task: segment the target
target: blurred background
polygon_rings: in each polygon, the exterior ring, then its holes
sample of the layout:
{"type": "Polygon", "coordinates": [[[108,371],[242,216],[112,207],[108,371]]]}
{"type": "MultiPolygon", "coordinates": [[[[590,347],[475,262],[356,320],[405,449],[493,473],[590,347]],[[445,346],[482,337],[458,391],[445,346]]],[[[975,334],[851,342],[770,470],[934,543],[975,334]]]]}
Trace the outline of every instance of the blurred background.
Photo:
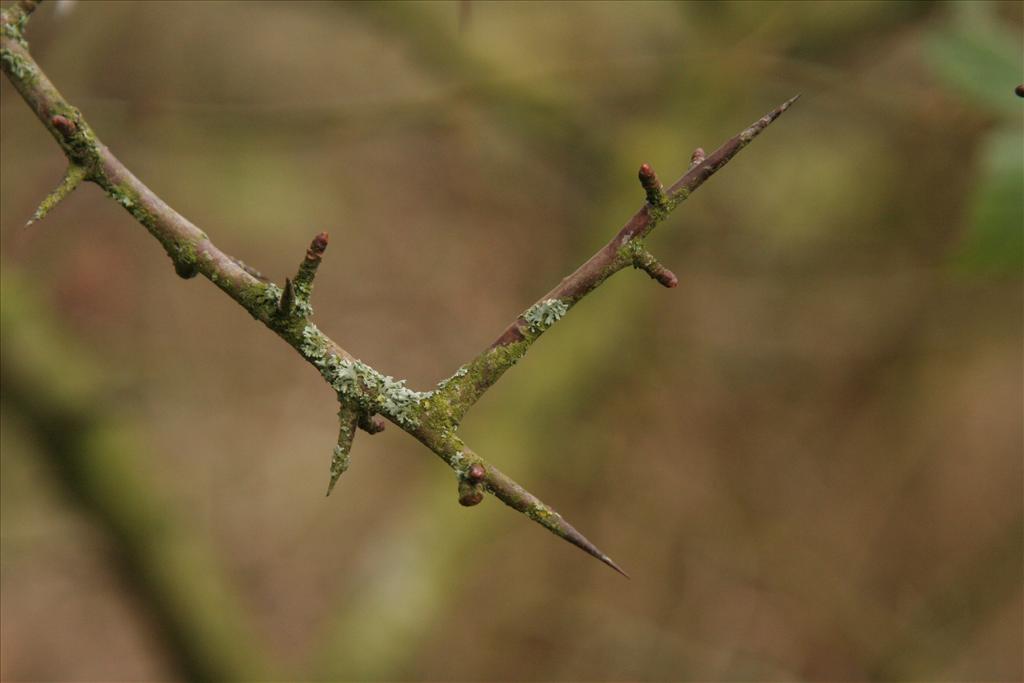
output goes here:
{"type": "Polygon", "coordinates": [[[463,510],[449,468],[398,428],[356,438],[352,466],[328,500],[323,497],[336,430],[336,400],[313,369],[202,278],[179,280],[157,242],[94,186],[84,186],[30,230],[22,226],[65,167],[61,152],[4,78],[2,93],[3,418],[2,423],[2,679],[7,680],[305,679],[312,680],[647,680],[1014,681],[1022,679],[1022,148],[1022,3],[321,3],[44,2],[27,30],[35,58],[113,151],[151,188],[231,253],[280,283],[294,272],[313,234],[329,229],[332,239],[313,299],[320,327],[363,361],[425,390],[489,344],[508,322],[604,244],[643,201],[636,168],[649,161],[667,184],[683,172],[694,147],[711,150],[796,92],[804,98],[654,232],[651,250],[681,277],[678,289],[664,291],[641,272],[625,271],[575,308],[471,413],[461,430],[468,444],[552,505],[634,576],[628,581],[494,500],[463,510]]]}

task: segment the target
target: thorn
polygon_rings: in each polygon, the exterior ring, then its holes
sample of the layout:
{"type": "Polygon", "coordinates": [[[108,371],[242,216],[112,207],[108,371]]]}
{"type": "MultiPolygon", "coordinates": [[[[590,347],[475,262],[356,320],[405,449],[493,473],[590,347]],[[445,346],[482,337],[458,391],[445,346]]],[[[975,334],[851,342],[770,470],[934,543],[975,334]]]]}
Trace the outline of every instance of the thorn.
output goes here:
{"type": "Polygon", "coordinates": [[[543,515],[554,523],[549,524],[547,520],[542,521],[531,515],[531,517],[565,540],[570,542],[627,578],[631,578],[620,566],[607,555],[601,551],[591,542],[556,512],[547,507],[548,515],[543,515]]]}
{"type": "Polygon", "coordinates": [[[608,556],[600,550],[562,517],[532,494],[492,465],[487,465],[485,484],[488,490],[507,505],[524,514],[556,535],[569,542],[629,579],[628,574],[608,556]]]}
{"type": "Polygon", "coordinates": [[[334,448],[330,468],[330,479],[327,490],[326,495],[329,496],[341,475],[347,470],[350,464],[350,453],[355,434],[355,429],[358,418],[358,411],[346,403],[341,403],[338,414],[339,420],[339,434],[337,444],[334,448]]]}
{"type": "Polygon", "coordinates": [[[755,137],[784,112],[802,96],[801,92],[794,96],[771,111],[741,133],[738,137],[743,144],[747,143],[755,137]]]}
{"type": "Polygon", "coordinates": [[[650,165],[645,163],[640,168],[638,174],[639,179],[645,191],[648,203],[657,207],[665,206],[667,199],[663,187],[650,165]]]}
{"type": "Polygon", "coordinates": [[[692,167],[666,191],[676,205],[686,199],[689,195],[729,162],[737,154],[769,125],[802,96],[797,94],[759,119],[735,136],[729,139],[697,165],[692,167]]]}
{"type": "Polygon", "coordinates": [[[294,288],[290,279],[286,278],[283,290],[278,306],[278,313],[282,316],[289,316],[293,309],[295,302],[294,288]]]}
{"type": "Polygon", "coordinates": [[[28,227],[37,221],[41,220],[58,204],[62,201],[85,179],[87,172],[85,168],[76,164],[70,164],[58,186],[45,197],[24,227],[28,227]]]}

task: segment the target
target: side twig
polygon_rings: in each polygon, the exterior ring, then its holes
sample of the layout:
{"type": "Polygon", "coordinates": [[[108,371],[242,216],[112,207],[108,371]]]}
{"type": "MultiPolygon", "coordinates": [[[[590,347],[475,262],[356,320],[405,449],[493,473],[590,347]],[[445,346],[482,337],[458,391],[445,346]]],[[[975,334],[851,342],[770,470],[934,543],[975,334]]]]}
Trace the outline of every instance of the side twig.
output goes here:
{"type": "Polygon", "coordinates": [[[459,485],[459,502],[468,506],[479,503],[485,491],[623,574],[622,569],[552,509],[465,445],[456,433],[465,414],[539,338],[585,296],[627,265],[643,270],[665,287],[676,287],[679,279],[647,250],[644,241],[651,231],[797,99],[783,103],[706,157],[699,147],[693,154],[688,171],[666,190],[648,164],[640,168],[639,177],[647,200],[609,243],[523,313],[486,349],[430,391],[415,391],[355,358],[313,324],[312,285],[328,243],[326,232],[314,238],[295,277],[280,287],[214,245],[205,233],[171,208],[137,178],[101,142],[78,110],[66,101],[33,59],[24,36],[26,21],[37,3],[32,0],[22,0],[0,13],[0,67],[63,150],[70,163],[68,176],[40,207],[40,218],[84,179],[98,185],[160,241],[179,276],[189,278],[202,274],[310,362],[337,394],[339,403],[339,439],[332,458],[328,494],[347,467],[356,426],[371,434],[381,431],[385,418],[419,440],[455,470],[459,485]]]}

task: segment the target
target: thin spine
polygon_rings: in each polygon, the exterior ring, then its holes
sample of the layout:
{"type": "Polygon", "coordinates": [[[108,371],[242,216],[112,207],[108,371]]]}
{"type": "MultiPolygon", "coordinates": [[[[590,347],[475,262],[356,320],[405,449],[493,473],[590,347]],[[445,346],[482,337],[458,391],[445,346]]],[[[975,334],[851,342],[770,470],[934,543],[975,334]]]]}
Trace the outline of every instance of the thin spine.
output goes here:
{"type": "Polygon", "coordinates": [[[524,514],[551,532],[579,548],[629,579],[628,574],[613,560],[578,531],[557,512],[492,465],[486,465],[486,475],[483,481],[485,488],[507,505],[524,514]]]}
{"type": "Polygon", "coordinates": [[[349,468],[351,448],[354,440],[359,413],[358,409],[343,401],[340,405],[338,414],[339,422],[339,431],[338,440],[333,452],[330,468],[330,479],[326,494],[329,497],[341,475],[349,468]]]}
{"type": "Polygon", "coordinates": [[[87,169],[77,164],[71,163],[67,168],[61,181],[56,188],[49,193],[42,201],[25,227],[29,227],[34,223],[41,220],[54,208],[71,194],[87,177],[87,169]]]}
{"type": "Polygon", "coordinates": [[[294,288],[290,279],[286,277],[285,283],[280,300],[278,304],[278,313],[282,316],[290,316],[294,308],[295,302],[295,295],[294,288]]]}

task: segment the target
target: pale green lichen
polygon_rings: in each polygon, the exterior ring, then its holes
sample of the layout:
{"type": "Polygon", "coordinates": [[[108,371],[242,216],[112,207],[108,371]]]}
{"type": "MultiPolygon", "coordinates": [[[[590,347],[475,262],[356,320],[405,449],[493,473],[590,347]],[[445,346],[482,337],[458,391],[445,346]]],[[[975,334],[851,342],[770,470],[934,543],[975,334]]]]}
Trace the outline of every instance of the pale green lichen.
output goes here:
{"type": "Polygon", "coordinates": [[[458,451],[449,458],[449,464],[455,472],[456,476],[460,478],[464,477],[471,463],[467,462],[463,451],[458,451]]]}
{"type": "Polygon", "coordinates": [[[28,15],[22,14],[16,23],[2,23],[2,35],[16,41],[25,48],[29,47],[27,40],[24,37],[23,32],[27,23],[28,15]]]}
{"type": "Polygon", "coordinates": [[[529,325],[531,330],[536,333],[541,333],[563,317],[568,310],[568,305],[564,302],[558,299],[546,299],[534,305],[523,314],[523,317],[529,325]]]}
{"type": "Polygon", "coordinates": [[[392,418],[404,427],[411,428],[418,426],[424,402],[431,396],[432,392],[417,392],[405,386],[406,380],[399,380],[381,373],[361,361],[344,358],[328,351],[329,340],[314,324],[307,324],[303,329],[300,350],[320,371],[322,375],[341,397],[350,401],[354,400],[364,411],[384,414],[392,418]]]}
{"type": "Polygon", "coordinates": [[[552,510],[548,507],[540,503],[536,503],[529,506],[525,512],[528,517],[537,522],[545,526],[549,526],[555,522],[559,516],[552,510]]]}
{"type": "Polygon", "coordinates": [[[262,306],[272,307],[276,307],[280,300],[282,293],[282,289],[273,283],[267,283],[259,294],[255,298],[258,303],[262,306]]]}
{"type": "Polygon", "coordinates": [[[461,366],[453,375],[439,382],[437,385],[438,390],[443,390],[451,383],[467,375],[469,371],[466,366],[461,366]]]}
{"type": "Polygon", "coordinates": [[[334,447],[330,468],[330,478],[327,492],[329,496],[341,475],[349,468],[351,459],[350,452],[339,444],[334,447]]]}
{"type": "Polygon", "coordinates": [[[37,79],[37,73],[35,67],[21,56],[6,49],[0,50],[0,61],[6,64],[6,67],[12,77],[25,83],[30,84],[37,79]]]}

